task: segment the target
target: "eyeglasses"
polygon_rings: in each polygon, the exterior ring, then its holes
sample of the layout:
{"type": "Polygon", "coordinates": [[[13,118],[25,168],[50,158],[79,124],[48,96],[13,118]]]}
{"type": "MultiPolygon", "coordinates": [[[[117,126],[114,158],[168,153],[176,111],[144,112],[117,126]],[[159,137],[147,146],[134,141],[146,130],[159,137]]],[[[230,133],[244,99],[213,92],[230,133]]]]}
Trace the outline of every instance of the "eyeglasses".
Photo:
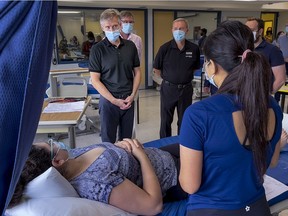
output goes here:
{"type": "Polygon", "coordinates": [[[204,67],[208,66],[211,62],[210,60],[208,61],[205,59],[203,66],[204,67]]]}
{"type": "Polygon", "coordinates": [[[202,72],[205,72],[206,70],[206,66],[207,66],[211,63],[210,59],[208,62],[205,58],[204,64],[203,62],[202,72]]]}
{"type": "Polygon", "coordinates": [[[57,145],[57,144],[53,139],[49,139],[48,142],[48,143],[50,146],[50,152],[51,160],[53,160],[57,155],[60,149],[59,145],[57,145]],[[54,153],[54,146],[57,146],[58,148],[55,154],[54,153]]]}
{"type": "Polygon", "coordinates": [[[125,20],[121,20],[121,22],[126,24],[131,23],[129,24],[134,24],[134,21],[132,19],[131,21],[125,20]]]}

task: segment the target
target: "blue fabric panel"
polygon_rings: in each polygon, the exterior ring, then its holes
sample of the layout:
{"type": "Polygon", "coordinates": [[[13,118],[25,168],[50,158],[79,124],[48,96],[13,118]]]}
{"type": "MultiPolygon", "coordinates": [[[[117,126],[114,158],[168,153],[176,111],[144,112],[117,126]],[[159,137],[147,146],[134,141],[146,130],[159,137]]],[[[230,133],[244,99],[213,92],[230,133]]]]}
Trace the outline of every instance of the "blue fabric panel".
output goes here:
{"type": "Polygon", "coordinates": [[[20,174],[27,157],[36,132],[43,102],[49,71],[55,34],[57,13],[57,1],[0,1],[0,102],[0,138],[1,142],[0,149],[0,156],[1,160],[0,169],[0,213],[2,215],[12,196],[20,174]]]}

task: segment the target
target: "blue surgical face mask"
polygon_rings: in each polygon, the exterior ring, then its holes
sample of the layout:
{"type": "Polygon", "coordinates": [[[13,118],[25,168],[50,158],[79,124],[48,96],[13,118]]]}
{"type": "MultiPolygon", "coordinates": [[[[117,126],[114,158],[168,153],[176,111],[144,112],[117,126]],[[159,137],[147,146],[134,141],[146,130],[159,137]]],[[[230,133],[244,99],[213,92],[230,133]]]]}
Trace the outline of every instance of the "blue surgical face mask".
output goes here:
{"type": "Polygon", "coordinates": [[[122,23],[122,31],[126,34],[130,34],[133,30],[133,24],[131,23],[122,23]]]}
{"type": "Polygon", "coordinates": [[[209,77],[206,69],[205,69],[208,64],[210,64],[210,61],[209,61],[205,63],[204,62],[203,68],[206,80],[210,81],[208,82],[210,83],[216,87],[217,89],[218,87],[214,81],[214,79],[213,79],[215,75],[214,73],[211,77],[209,77]]]}
{"type": "Polygon", "coordinates": [[[176,42],[177,41],[181,41],[185,39],[185,32],[181,30],[174,30],[173,32],[173,36],[176,42]]]}
{"type": "Polygon", "coordinates": [[[48,142],[50,144],[51,148],[51,159],[52,161],[57,154],[58,154],[59,150],[66,150],[68,153],[68,157],[66,161],[69,159],[71,159],[75,158],[75,157],[72,152],[70,147],[62,142],[58,142],[51,139],[49,139],[48,142]],[[54,148],[55,145],[58,149],[56,153],[54,154],[53,150],[54,148]]]}
{"type": "Polygon", "coordinates": [[[118,39],[120,35],[120,31],[118,30],[114,30],[116,31],[105,31],[105,35],[110,42],[114,42],[118,39]]]}

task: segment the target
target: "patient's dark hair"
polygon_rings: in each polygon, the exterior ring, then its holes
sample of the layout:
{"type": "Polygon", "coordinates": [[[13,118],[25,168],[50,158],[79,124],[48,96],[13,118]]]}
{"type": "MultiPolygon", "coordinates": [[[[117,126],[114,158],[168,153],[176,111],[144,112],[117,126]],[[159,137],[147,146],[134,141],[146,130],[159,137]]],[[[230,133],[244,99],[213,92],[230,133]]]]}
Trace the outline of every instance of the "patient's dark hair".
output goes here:
{"type": "Polygon", "coordinates": [[[19,179],[17,184],[12,198],[10,202],[9,207],[12,207],[20,203],[23,193],[24,190],[27,184],[35,178],[43,173],[49,168],[52,166],[50,152],[43,148],[38,147],[34,145],[32,145],[29,155],[19,179]]]}
{"type": "Polygon", "coordinates": [[[238,21],[224,21],[218,28],[207,37],[203,50],[206,60],[212,60],[217,64],[221,66],[224,70],[228,72],[228,75],[223,82],[217,93],[229,93],[237,96],[235,99],[235,103],[240,103],[243,108],[243,117],[246,130],[246,134],[250,144],[251,149],[253,153],[254,161],[258,171],[260,179],[263,181],[263,176],[267,168],[266,164],[267,148],[268,143],[267,140],[268,136],[267,131],[269,114],[268,116],[269,96],[271,85],[270,81],[272,73],[270,65],[263,55],[253,51],[254,47],[253,34],[247,26],[238,21]],[[251,50],[242,61],[242,55],[247,49],[251,50]]]}

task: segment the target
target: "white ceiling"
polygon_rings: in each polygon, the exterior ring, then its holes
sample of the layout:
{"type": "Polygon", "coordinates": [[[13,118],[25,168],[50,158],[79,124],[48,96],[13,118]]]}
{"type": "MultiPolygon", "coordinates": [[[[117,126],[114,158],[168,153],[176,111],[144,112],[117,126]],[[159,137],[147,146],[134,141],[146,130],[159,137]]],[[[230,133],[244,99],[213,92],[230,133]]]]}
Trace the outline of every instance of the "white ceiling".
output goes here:
{"type": "Polygon", "coordinates": [[[271,1],[263,0],[240,0],[236,1],[234,0],[218,1],[214,0],[206,1],[184,0],[185,1],[171,0],[163,0],[159,1],[145,0],[134,1],[108,0],[104,1],[92,0],[81,0],[83,1],[75,0],[58,0],[58,6],[73,6],[86,7],[121,8],[138,8],[145,9],[143,8],[164,9],[179,9],[192,10],[227,11],[288,11],[288,4],[287,0],[283,1],[269,0],[271,1]]]}

